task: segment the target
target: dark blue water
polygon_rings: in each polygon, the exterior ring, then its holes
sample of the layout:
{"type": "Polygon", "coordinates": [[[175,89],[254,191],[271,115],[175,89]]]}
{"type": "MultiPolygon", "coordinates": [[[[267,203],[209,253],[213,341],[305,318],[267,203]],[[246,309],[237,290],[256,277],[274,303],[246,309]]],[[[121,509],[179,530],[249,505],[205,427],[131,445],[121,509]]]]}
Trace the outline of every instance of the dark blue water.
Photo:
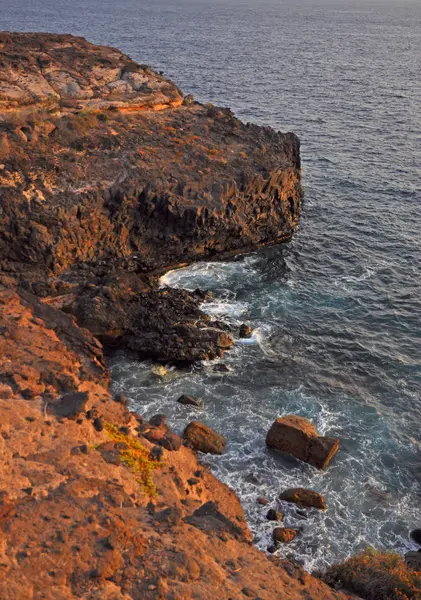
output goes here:
{"type": "Polygon", "coordinates": [[[193,418],[199,418],[224,434],[230,440],[225,455],[206,460],[215,473],[239,492],[258,545],[266,547],[272,526],[264,518],[267,509],[256,504],[256,496],[266,495],[275,507],[278,492],[288,486],[309,486],[325,494],[329,510],[300,522],[293,508],[284,506],[286,524],[303,528],[296,541],[281,550],[285,554],[292,552],[304,559],[308,568],[336,561],[368,545],[403,550],[409,547],[408,530],[421,524],[421,37],[421,2],[400,0],[370,4],[344,1],[206,0],[53,0],[1,0],[0,25],[1,29],[70,32],[88,37],[91,41],[118,46],[139,61],[149,63],[173,78],[186,93],[193,93],[198,99],[231,106],[241,118],[295,132],[301,137],[306,201],[300,227],[291,243],[224,263],[199,265],[166,275],[164,283],[191,288],[199,286],[215,290],[215,301],[204,308],[235,323],[249,321],[255,330],[251,343],[237,344],[224,362],[232,368],[230,374],[216,375],[211,364],[194,374],[172,372],[162,381],[151,376],[151,366],[116,357],[112,364],[116,388],[126,391],[135,407],[148,414],[165,411],[178,431],[193,418]],[[267,452],[264,437],[275,416],[294,413],[311,418],[322,433],[342,438],[341,450],[325,474],[267,452]],[[181,393],[200,394],[206,401],[206,409],[198,413],[174,402],[181,393]],[[249,482],[253,473],[259,484],[249,482]]]}

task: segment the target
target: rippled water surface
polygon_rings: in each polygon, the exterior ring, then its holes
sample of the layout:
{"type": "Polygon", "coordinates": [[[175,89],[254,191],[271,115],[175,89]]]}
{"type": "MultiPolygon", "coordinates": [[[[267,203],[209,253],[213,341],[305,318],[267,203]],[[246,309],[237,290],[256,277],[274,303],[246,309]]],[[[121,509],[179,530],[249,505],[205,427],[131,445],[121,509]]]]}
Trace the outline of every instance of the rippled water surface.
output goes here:
{"type": "Polygon", "coordinates": [[[141,413],[165,412],[178,431],[195,417],[222,431],[229,441],[225,455],[205,459],[215,473],[239,492],[258,545],[267,547],[272,526],[264,520],[267,509],[255,503],[258,495],[266,495],[275,507],[278,491],[291,486],[308,486],[325,494],[328,505],[327,513],[310,512],[307,520],[285,505],[286,524],[302,528],[299,537],[280,552],[299,554],[309,568],[335,561],[370,544],[402,551],[409,547],[408,530],[421,524],[421,311],[420,288],[421,262],[421,2],[400,0],[372,4],[340,1],[223,0],[76,0],[71,3],[63,0],[1,1],[1,29],[63,31],[84,35],[94,42],[116,45],[139,61],[149,63],[173,78],[186,93],[193,93],[198,99],[231,106],[240,118],[295,132],[301,137],[306,201],[300,227],[291,243],[227,262],[200,264],[166,275],[162,283],[194,289],[199,286],[214,290],[216,299],[204,309],[234,323],[249,321],[255,330],[251,342],[237,344],[224,361],[232,370],[227,374],[215,374],[212,363],[193,373],[171,372],[163,382],[152,378],[150,364],[139,364],[120,355],[112,360],[115,388],[124,390],[141,413]],[[341,449],[325,474],[265,450],[264,437],[275,416],[292,413],[312,418],[320,432],[342,438],[341,449]],[[200,394],[206,401],[206,409],[198,412],[174,402],[181,393],[200,394]]]}

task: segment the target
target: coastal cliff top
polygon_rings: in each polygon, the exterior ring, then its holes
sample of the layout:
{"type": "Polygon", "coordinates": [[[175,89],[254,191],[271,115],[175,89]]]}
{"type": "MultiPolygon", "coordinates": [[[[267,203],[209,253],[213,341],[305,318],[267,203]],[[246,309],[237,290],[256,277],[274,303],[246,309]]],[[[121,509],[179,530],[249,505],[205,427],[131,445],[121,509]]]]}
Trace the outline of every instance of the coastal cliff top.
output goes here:
{"type": "Polygon", "coordinates": [[[44,108],[61,110],[82,108],[96,110],[113,107],[122,110],[160,109],[181,104],[182,95],[175,85],[145,65],[139,65],[117,49],[91,44],[81,37],[53,34],[0,32],[0,112],[21,109],[44,108]]]}

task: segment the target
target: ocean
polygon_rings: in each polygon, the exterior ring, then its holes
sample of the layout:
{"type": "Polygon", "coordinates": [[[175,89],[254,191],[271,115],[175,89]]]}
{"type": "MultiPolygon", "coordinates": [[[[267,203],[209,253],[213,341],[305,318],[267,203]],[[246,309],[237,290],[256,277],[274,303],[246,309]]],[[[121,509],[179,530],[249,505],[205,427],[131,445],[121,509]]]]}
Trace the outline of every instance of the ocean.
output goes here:
{"type": "Polygon", "coordinates": [[[285,513],[285,524],[301,529],[296,539],[278,551],[281,556],[294,555],[310,570],[340,560],[368,546],[403,551],[412,548],[408,533],[421,523],[421,1],[232,0],[0,0],[0,28],[4,30],[66,32],[120,48],[136,60],[162,71],[198,100],[231,107],[239,118],[297,134],[301,138],[305,200],[300,226],[291,242],[224,262],[198,264],[164,275],[162,285],[211,289],[215,296],[203,309],[236,325],[246,321],[253,326],[253,337],[235,345],[222,361],[231,369],[229,373],[214,372],[214,361],[191,373],[172,370],[162,381],[151,374],[152,364],[138,362],[119,353],[111,359],[114,389],[126,393],[134,409],[147,416],[163,412],[178,433],[191,419],[205,421],[229,440],[223,457],[203,457],[215,475],[234,488],[242,502],[256,544],[264,550],[270,542],[273,525],[265,520],[266,509],[255,501],[261,495],[285,513]],[[318,472],[309,466],[268,451],[263,440],[275,417],[291,413],[310,418],[321,433],[341,438],[341,448],[326,472],[318,472]],[[307,511],[307,519],[276,499],[282,489],[300,486],[313,488],[326,496],[328,511],[307,511]],[[177,404],[176,398],[183,393],[199,395],[206,401],[204,411],[177,404]]]}

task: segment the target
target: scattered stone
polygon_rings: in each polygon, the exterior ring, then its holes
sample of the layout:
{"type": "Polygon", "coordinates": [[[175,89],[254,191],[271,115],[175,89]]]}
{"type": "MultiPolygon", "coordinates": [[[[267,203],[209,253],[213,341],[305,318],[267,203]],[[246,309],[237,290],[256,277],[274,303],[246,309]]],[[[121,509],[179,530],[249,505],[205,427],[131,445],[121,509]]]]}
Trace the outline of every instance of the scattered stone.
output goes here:
{"type": "Polygon", "coordinates": [[[116,393],[114,397],[114,401],[121,404],[126,407],[128,406],[128,401],[126,396],[122,393],[116,393]]]}
{"type": "Polygon", "coordinates": [[[8,385],[0,383],[0,399],[9,399],[13,397],[13,392],[12,388],[8,385]]]}
{"type": "Polygon", "coordinates": [[[257,499],[257,503],[261,505],[265,506],[269,504],[269,500],[267,498],[263,497],[258,497],[257,499]]]}
{"type": "Polygon", "coordinates": [[[407,567],[413,570],[418,572],[421,571],[421,552],[417,551],[409,551],[411,552],[407,552],[404,556],[404,560],[407,567]]]}
{"type": "Polygon", "coordinates": [[[149,419],[149,423],[153,426],[159,427],[165,425],[166,421],[166,415],[160,414],[156,414],[158,415],[155,415],[149,419]]]}
{"type": "Polygon", "coordinates": [[[97,451],[101,454],[102,458],[108,463],[117,466],[121,465],[120,452],[120,448],[113,442],[108,442],[101,444],[97,447],[97,451]]]}
{"type": "Polygon", "coordinates": [[[149,458],[151,460],[161,460],[163,453],[163,448],[160,446],[155,446],[157,445],[153,446],[151,450],[150,449],[149,458]]]}
{"type": "Polygon", "coordinates": [[[290,415],[276,419],[269,431],[266,438],[266,444],[270,447],[289,454],[320,469],[326,468],[339,447],[339,440],[334,438],[319,436],[313,424],[305,418],[294,415],[290,415]]]}
{"type": "Polygon", "coordinates": [[[286,490],[280,494],[279,499],[287,502],[294,503],[301,507],[313,507],[322,510],[326,510],[326,502],[324,497],[319,493],[312,490],[308,490],[304,488],[292,488],[286,490]]]}
{"type": "Polygon", "coordinates": [[[292,528],[288,528],[276,527],[273,531],[273,538],[275,542],[282,543],[288,543],[294,540],[297,534],[297,530],[292,528]]]}
{"type": "Polygon", "coordinates": [[[283,513],[275,510],[276,509],[269,509],[267,513],[266,518],[271,521],[282,521],[284,517],[283,513]]]}
{"type": "Polygon", "coordinates": [[[276,546],[275,545],[271,545],[267,547],[267,552],[271,554],[274,554],[276,550],[276,546]]]}
{"type": "Polygon", "coordinates": [[[183,437],[185,444],[195,450],[205,453],[218,454],[222,454],[223,451],[226,444],[226,439],[211,428],[199,422],[193,421],[184,429],[183,437]]]}
{"type": "Polygon", "coordinates": [[[203,408],[204,406],[204,401],[200,398],[184,394],[178,398],[177,402],[181,404],[187,405],[191,405],[199,408],[203,408]]]}
{"type": "Polygon", "coordinates": [[[262,484],[262,481],[260,477],[254,473],[250,473],[245,477],[245,481],[248,483],[250,483],[257,486],[262,484]]]}
{"type": "Polygon", "coordinates": [[[242,338],[250,338],[252,335],[252,328],[248,325],[243,323],[240,327],[239,330],[239,337],[242,338]]]}
{"type": "Polygon", "coordinates": [[[104,427],[105,427],[103,418],[101,417],[96,417],[93,422],[94,428],[99,432],[103,431],[104,427]]]}
{"type": "Polygon", "coordinates": [[[52,412],[59,417],[75,420],[83,413],[86,411],[86,405],[89,397],[87,392],[72,392],[63,395],[57,402],[48,405],[48,412],[52,412]]]}
{"type": "Polygon", "coordinates": [[[181,437],[176,434],[172,432],[167,432],[159,442],[161,446],[170,451],[177,451],[180,449],[182,442],[181,437]]]}

